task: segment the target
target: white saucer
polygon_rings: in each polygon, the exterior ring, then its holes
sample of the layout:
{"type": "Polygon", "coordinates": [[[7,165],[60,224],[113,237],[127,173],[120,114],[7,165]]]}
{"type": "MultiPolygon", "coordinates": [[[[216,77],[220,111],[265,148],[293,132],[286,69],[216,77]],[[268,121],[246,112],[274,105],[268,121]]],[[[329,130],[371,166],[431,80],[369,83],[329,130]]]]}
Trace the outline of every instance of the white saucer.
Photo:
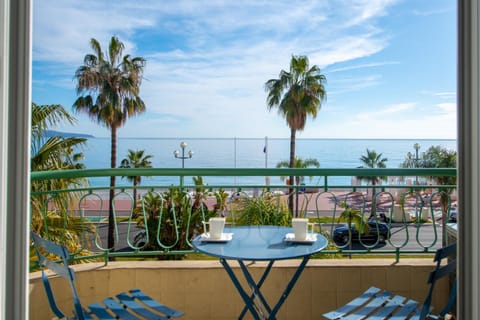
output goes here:
{"type": "Polygon", "coordinates": [[[233,233],[222,233],[222,236],[219,238],[210,238],[210,234],[208,233],[204,233],[199,237],[201,237],[201,241],[210,242],[227,242],[233,239],[233,233]]]}
{"type": "Polygon", "coordinates": [[[285,236],[285,241],[289,242],[298,243],[313,243],[317,241],[317,234],[315,233],[308,233],[305,239],[296,239],[294,233],[287,233],[285,236]]]}

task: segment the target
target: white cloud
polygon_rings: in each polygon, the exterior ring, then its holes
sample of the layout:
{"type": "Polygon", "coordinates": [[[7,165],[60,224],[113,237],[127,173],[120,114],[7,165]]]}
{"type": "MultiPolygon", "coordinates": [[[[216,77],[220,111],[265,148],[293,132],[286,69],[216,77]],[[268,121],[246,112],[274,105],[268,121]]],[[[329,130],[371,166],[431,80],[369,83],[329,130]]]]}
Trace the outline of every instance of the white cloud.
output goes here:
{"type": "MultiPolygon", "coordinates": [[[[322,132],[332,132],[329,130],[334,130],[336,138],[368,138],[395,139],[400,137],[404,139],[450,139],[456,136],[456,123],[455,118],[447,117],[425,117],[420,115],[418,117],[406,119],[398,119],[394,117],[386,118],[380,120],[372,118],[358,119],[350,119],[348,118],[343,121],[339,121],[332,125],[323,128],[322,132]]],[[[326,136],[324,133],[322,136],[326,136]]]]}
{"type": "Polygon", "coordinates": [[[434,94],[437,95],[435,96],[445,99],[455,99],[456,97],[456,92],[438,92],[434,94]]]}
{"type": "Polygon", "coordinates": [[[140,28],[151,27],[155,24],[154,20],[148,18],[149,14],[145,12],[141,15],[132,15],[130,10],[121,11],[117,6],[110,6],[108,2],[88,1],[66,1],[41,0],[34,1],[33,18],[33,52],[35,61],[43,61],[78,65],[82,61],[85,54],[90,51],[89,42],[91,38],[95,38],[102,43],[106,43],[112,35],[119,35],[129,51],[135,49],[135,44],[129,40],[129,35],[140,28]]]}
{"type": "Polygon", "coordinates": [[[456,92],[454,91],[437,91],[439,92],[433,91],[424,90],[420,92],[423,94],[433,96],[444,99],[449,99],[451,100],[456,98],[456,92]]]}
{"type": "Polygon", "coordinates": [[[328,91],[329,102],[330,101],[330,97],[335,96],[340,96],[350,92],[354,92],[377,86],[381,83],[381,76],[373,74],[374,75],[365,75],[361,77],[352,77],[348,76],[337,79],[335,79],[335,89],[328,91]]]}
{"type": "Polygon", "coordinates": [[[446,8],[446,7],[444,8],[439,8],[426,10],[420,11],[422,10],[413,10],[413,14],[420,16],[428,16],[433,15],[442,14],[446,13],[450,11],[450,8],[446,8]]]}
{"type": "Polygon", "coordinates": [[[386,65],[395,65],[400,63],[397,61],[385,61],[383,62],[378,62],[366,63],[341,67],[334,67],[330,69],[329,68],[329,73],[333,73],[340,72],[355,70],[360,69],[364,69],[378,67],[382,67],[386,65]]]}
{"type": "Polygon", "coordinates": [[[378,111],[378,114],[384,115],[388,115],[409,110],[412,110],[416,105],[416,103],[414,102],[410,102],[408,103],[401,103],[393,105],[386,106],[385,109],[382,109],[378,111]]]}
{"type": "Polygon", "coordinates": [[[456,115],[456,103],[441,103],[439,104],[438,105],[439,109],[444,113],[451,115],[456,115]]]}
{"type": "MultiPolygon", "coordinates": [[[[112,35],[118,35],[127,47],[125,52],[145,57],[147,61],[141,95],[147,105],[148,115],[140,116],[118,132],[124,136],[220,136],[224,134],[248,137],[269,136],[288,136],[289,132],[284,120],[275,111],[267,112],[264,84],[269,78],[277,78],[281,69],[288,69],[291,54],[307,54],[311,62],[328,71],[327,91],[328,99],[316,121],[309,121],[304,135],[354,134],[367,121],[383,120],[380,126],[390,122],[388,118],[407,113],[417,105],[413,102],[397,104],[398,98],[376,103],[379,109],[374,111],[358,109],[344,101],[346,96],[379,87],[385,82],[382,66],[401,64],[397,59],[376,57],[388,47],[393,37],[378,23],[398,1],[390,0],[314,1],[196,1],[186,0],[159,2],[155,0],[129,1],[98,1],[94,0],[71,1],[38,0],[34,2],[33,49],[34,71],[34,90],[38,93],[43,90],[52,90],[51,96],[56,97],[55,90],[62,89],[72,93],[74,89],[73,74],[82,61],[85,54],[90,52],[89,38],[97,38],[104,49],[112,35]],[[337,131],[324,121],[340,110],[349,110],[349,117],[338,125],[344,129],[337,131]]],[[[451,93],[437,91],[438,99],[451,99],[451,93]]],[[[94,130],[92,123],[87,123],[79,130],[94,130]]],[[[447,110],[447,105],[438,104],[437,110],[447,110]]],[[[60,101],[63,105],[70,106],[73,101],[60,101]]],[[[365,128],[365,134],[374,128],[365,128]]]]}
{"type": "Polygon", "coordinates": [[[376,127],[379,123],[393,119],[397,121],[401,118],[407,118],[414,115],[412,111],[415,107],[417,103],[411,102],[407,103],[400,103],[392,105],[383,106],[377,107],[373,110],[365,111],[361,109],[356,112],[348,117],[350,122],[356,124],[356,126],[361,126],[366,123],[375,123],[376,127]]]}
{"type": "Polygon", "coordinates": [[[355,25],[363,23],[368,20],[374,18],[386,15],[386,8],[392,5],[398,1],[396,0],[360,0],[356,1],[350,1],[351,8],[355,8],[356,15],[351,20],[347,20],[348,25],[355,25]]]}

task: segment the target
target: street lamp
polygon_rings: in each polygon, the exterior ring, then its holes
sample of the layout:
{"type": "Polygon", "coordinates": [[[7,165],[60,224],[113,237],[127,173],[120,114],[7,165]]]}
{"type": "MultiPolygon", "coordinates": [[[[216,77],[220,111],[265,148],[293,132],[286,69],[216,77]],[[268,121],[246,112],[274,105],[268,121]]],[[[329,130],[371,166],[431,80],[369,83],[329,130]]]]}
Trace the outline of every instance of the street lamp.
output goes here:
{"type": "Polygon", "coordinates": [[[415,149],[416,155],[416,159],[415,157],[416,163],[416,167],[418,167],[418,162],[419,158],[418,156],[418,152],[420,148],[420,145],[417,143],[415,143],[413,147],[415,149]]]}
{"type": "MultiPolygon", "coordinates": [[[[418,160],[419,162],[418,152],[420,148],[420,145],[417,143],[416,142],[413,146],[413,147],[415,150],[415,168],[418,168],[418,160]]],[[[417,186],[419,184],[418,181],[418,176],[416,176],[416,182],[417,186]]]]}
{"type": "Polygon", "coordinates": [[[187,143],[183,141],[180,144],[180,146],[182,150],[181,156],[180,157],[180,152],[177,150],[174,151],[174,157],[182,160],[182,168],[184,168],[184,163],[185,159],[189,159],[192,158],[193,154],[193,151],[190,150],[188,153],[188,156],[185,155],[185,148],[187,147],[187,143]]]}

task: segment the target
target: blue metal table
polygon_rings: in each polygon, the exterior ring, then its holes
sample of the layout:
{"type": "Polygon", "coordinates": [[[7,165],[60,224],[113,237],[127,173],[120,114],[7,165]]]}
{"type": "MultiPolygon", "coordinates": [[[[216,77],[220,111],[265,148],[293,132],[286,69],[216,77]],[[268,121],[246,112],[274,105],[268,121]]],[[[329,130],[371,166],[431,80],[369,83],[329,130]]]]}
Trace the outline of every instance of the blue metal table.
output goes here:
{"type": "Polygon", "coordinates": [[[233,233],[232,239],[224,242],[207,242],[202,236],[198,236],[191,242],[197,251],[219,258],[221,263],[244,301],[245,306],[238,318],[242,319],[248,310],[255,319],[275,319],[276,315],[303,271],[311,255],[319,252],[325,248],[328,242],[326,238],[318,233],[316,241],[301,243],[286,241],[285,237],[287,233],[293,233],[292,228],[275,226],[249,226],[247,227],[239,227],[225,228],[225,233],[233,233]],[[275,305],[271,307],[260,290],[270,271],[275,261],[293,258],[302,258],[301,262],[275,305]],[[269,261],[267,267],[258,282],[253,278],[244,261],[269,261]],[[227,260],[236,260],[239,264],[245,278],[252,291],[249,295],[233,271],[227,260]]]}

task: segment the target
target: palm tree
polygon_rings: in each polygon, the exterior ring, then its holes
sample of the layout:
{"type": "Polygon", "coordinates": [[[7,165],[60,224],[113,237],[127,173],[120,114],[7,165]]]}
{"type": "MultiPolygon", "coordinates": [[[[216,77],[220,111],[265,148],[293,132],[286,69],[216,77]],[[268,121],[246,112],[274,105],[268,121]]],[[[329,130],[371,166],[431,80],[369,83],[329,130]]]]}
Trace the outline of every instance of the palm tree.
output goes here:
{"type": "MultiPolygon", "coordinates": [[[[145,155],[145,150],[138,150],[136,151],[129,149],[127,158],[124,158],[121,162],[120,168],[152,168],[152,162],[149,160],[154,156],[150,155],[145,155]]],[[[129,176],[125,178],[132,182],[133,182],[133,193],[134,203],[133,207],[136,208],[137,192],[137,187],[141,182],[141,176],[129,176]]]]}
{"type": "MultiPolygon", "coordinates": [[[[455,168],[457,165],[457,152],[452,150],[448,150],[439,146],[431,146],[425,153],[422,160],[419,164],[420,167],[427,168],[455,168]]],[[[445,227],[447,219],[448,208],[450,203],[450,196],[454,189],[446,187],[439,188],[442,211],[442,231],[444,236],[442,238],[442,244],[446,246],[446,231],[445,227]]],[[[438,176],[431,178],[439,185],[457,185],[456,176],[438,176]]]]}
{"type": "Polygon", "coordinates": [[[202,202],[207,198],[206,189],[202,187],[200,187],[204,185],[203,177],[202,176],[198,176],[196,177],[192,177],[192,180],[195,186],[195,192],[193,196],[193,200],[192,211],[197,210],[204,210],[207,206],[202,202]]]}
{"type": "Polygon", "coordinates": [[[399,168],[413,168],[417,167],[418,162],[411,152],[407,152],[405,159],[399,166],[401,167],[399,168]]]}
{"type": "MultiPolygon", "coordinates": [[[[292,56],[289,71],[281,70],[278,79],[271,79],[266,82],[265,88],[268,93],[267,100],[267,105],[269,110],[278,106],[278,111],[286,120],[287,124],[290,129],[290,158],[289,167],[294,169],[295,155],[295,146],[296,132],[304,130],[306,123],[307,117],[310,116],[315,119],[323,101],[326,97],[326,91],[324,85],[326,78],[321,72],[319,67],[315,65],[309,67],[309,60],[307,56],[292,56]]],[[[290,200],[289,207],[293,212],[293,205],[290,200]]],[[[293,176],[289,178],[293,182],[293,176]]]]}
{"type": "MultiPolygon", "coordinates": [[[[74,153],[74,148],[81,146],[86,142],[85,138],[53,136],[47,137],[46,135],[49,128],[64,122],[73,124],[77,121],[60,105],[37,105],[32,102],[32,121],[31,125],[32,131],[31,135],[32,139],[31,144],[31,171],[63,170],[70,169],[80,169],[85,168],[83,164],[79,162],[83,157],[83,153],[74,153]]],[[[60,190],[83,185],[87,182],[82,179],[74,178],[72,179],[58,179],[46,181],[33,181],[31,186],[32,192],[39,191],[60,190]]],[[[61,206],[65,204],[63,200],[56,205],[61,206]]]]}
{"type": "MultiPolygon", "coordinates": [[[[64,190],[86,185],[86,180],[80,178],[60,179],[36,181],[31,182],[31,192],[45,192],[41,194],[31,195],[31,230],[42,236],[47,236],[51,239],[59,239],[73,251],[78,248],[77,239],[85,232],[93,232],[93,226],[89,224],[82,218],[67,215],[67,211],[78,195],[74,193],[58,193],[52,196],[46,192],[53,190],[64,190]],[[52,202],[56,210],[52,210],[47,207],[52,202]]],[[[81,146],[87,141],[83,138],[54,136],[47,137],[48,129],[62,123],[74,124],[77,120],[69,114],[62,105],[38,105],[32,102],[31,137],[31,171],[63,170],[84,168],[83,164],[79,162],[84,155],[80,152],[75,153],[75,149],[81,146]]]]}
{"type": "MultiPolygon", "coordinates": [[[[313,158],[309,158],[304,160],[300,157],[296,157],[294,163],[294,168],[305,168],[314,167],[319,168],[320,164],[318,160],[313,158]]],[[[290,166],[290,162],[285,160],[278,163],[277,162],[276,168],[289,168],[290,166]]],[[[297,191],[296,196],[296,201],[295,216],[298,216],[299,207],[299,195],[297,191]]],[[[298,186],[304,179],[304,177],[296,176],[295,179],[295,185],[298,186]]],[[[293,213],[293,203],[290,208],[292,213],[293,213]]],[[[283,179],[284,181],[285,177],[280,177],[282,181],[283,179]]],[[[290,177],[290,183],[292,183],[292,177],[290,177]]],[[[289,197],[289,204],[292,203],[289,197]]],[[[312,179],[312,177],[309,178],[312,179]]]]}
{"type": "MultiPolygon", "coordinates": [[[[309,158],[304,160],[300,157],[296,157],[294,163],[294,168],[308,168],[312,167],[319,168],[320,164],[318,160],[313,158],[309,158]]],[[[277,163],[276,168],[289,168],[290,166],[290,162],[286,160],[284,160],[277,163]]],[[[299,185],[304,179],[304,177],[296,176],[295,179],[295,185],[299,185]]],[[[286,178],[284,177],[280,177],[282,181],[286,178]]],[[[311,176],[310,179],[312,178],[311,176]]]]}
{"type": "Polygon", "coordinates": [[[32,103],[32,121],[31,126],[32,130],[31,135],[32,139],[31,144],[31,171],[51,170],[72,169],[84,167],[77,160],[83,156],[81,153],[73,154],[73,148],[82,145],[86,142],[86,138],[79,138],[73,137],[67,138],[59,136],[55,136],[47,137],[47,132],[50,127],[55,126],[63,122],[74,124],[77,120],[69,114],[63,106],[59,105],[38,105],[32,103]]]}
{"type": "MultiPolygon", "coordinates": [[[[125,124],[128,118],[145,111],[145,104],[139,95],[140,87],[143,76],[143,70],[146,63],[145,59],[141,57],[132,57],[128,55],[123,56],[124,45],[117,37],[113,36],[110,41],[108,51],[104,54],[98,41],[92,38],[90,44],[93,52],[84,56],[84,64],[77,69],[75,75],[77,82],[77,92],[79,96],[72,106],[75,111],[85,113],[96,122],[111,130],[111,168],[116,168],[117,130],[125,124]]],[[[110,181],[108,244],[109,248],[113,248],[114,242],[114,226],[112,201],[114,196],[115,176],[111,176],[110,181]]]]}
{"type": "MultiPolygon", "coordinates": [[[[366,151],[366,155],[361,156],[360,159],[364,165],[357,167],[360,168],[386,168],[386,162],[389,160],[386,158],[382,158],[383,154],[379,153],[373,150],[369,150],[367,147],[366,151]]],[[[370,184],[374,186],[378,184],[382,180],[388,179],[384,176],[381,177],[377,176],[358,176],[357,179],[366,181],[370,184]]],[[[375,187],[372,190],[372,199],[375,194],[375,187]]]]}

